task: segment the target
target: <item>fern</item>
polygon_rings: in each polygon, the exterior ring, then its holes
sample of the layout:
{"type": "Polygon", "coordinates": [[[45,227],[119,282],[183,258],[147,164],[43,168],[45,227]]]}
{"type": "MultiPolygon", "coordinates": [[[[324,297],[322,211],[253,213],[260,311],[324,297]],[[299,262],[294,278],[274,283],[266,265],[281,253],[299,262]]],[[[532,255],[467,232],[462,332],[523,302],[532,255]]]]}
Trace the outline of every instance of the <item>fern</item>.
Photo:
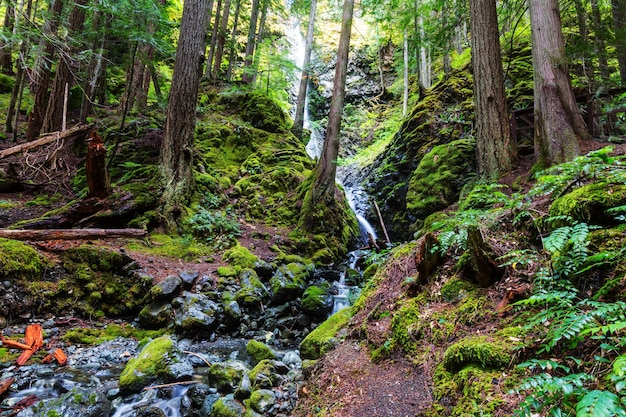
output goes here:
{"type": "Polygon", "coordinates": [[[626,416],[626,412],[620,404],[620,400],[618,396],[611,392],[599,390],[593,390],[584,395],[583,397],[576,406],[576,417],[601,417],[626,416]]]}

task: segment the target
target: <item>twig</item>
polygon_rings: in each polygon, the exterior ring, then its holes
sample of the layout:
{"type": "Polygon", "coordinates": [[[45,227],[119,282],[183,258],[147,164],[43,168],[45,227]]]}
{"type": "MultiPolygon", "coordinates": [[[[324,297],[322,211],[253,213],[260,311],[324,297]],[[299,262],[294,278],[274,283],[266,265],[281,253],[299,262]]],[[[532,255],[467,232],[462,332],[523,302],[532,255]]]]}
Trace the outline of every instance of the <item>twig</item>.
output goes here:
{"type": "Polygon", "coordinates": [[[376,209],[379,219],[379,221],[384,232],[387,243],[387,244],[391,244],[385,225],[380,211],[378,206],[376,200],[373,200],[374,205],[376,209]]]}
{"type": "Polygon", "coordinates": [[[145,387],[143,389],[144,391],[152,389],[158,389],[163,388],[180,385],[187,385],[200,383],[197,381],[180,381],[178,382],[170,383],[166,384],[156,385],[145,387]]]}
{"type": "Polygon", "coordinates": [[[207,365],[207,366],[211,367],[212,365],[208,360],[201,355],[197,353],[189,351],[183,351],[183,353],[184,353],[196,356],[197,357],[204,361],[207,365]]]}

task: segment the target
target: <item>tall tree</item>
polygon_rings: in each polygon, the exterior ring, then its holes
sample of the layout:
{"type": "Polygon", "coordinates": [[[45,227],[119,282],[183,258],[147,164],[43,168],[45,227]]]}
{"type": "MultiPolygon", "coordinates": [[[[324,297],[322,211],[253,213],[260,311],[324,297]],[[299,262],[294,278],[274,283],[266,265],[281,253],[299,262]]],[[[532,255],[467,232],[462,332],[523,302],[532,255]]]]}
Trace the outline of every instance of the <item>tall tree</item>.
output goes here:
{"type": "Polygon", "coordinates": [[[217,45],[217,40],[219,35],[220,21],[222,10],[222,0],[218,0],[216,6],[215,18],[212,31],[209,52],[206,64],[205,75],[206,78],[213,79],[212,72],[213,65],[212,65],[217,45]]]}
{"type": "Polygon", "coordinates": [[[341,30],[338,48],[337,58],[329,116],[322,153],[313,173],[313,182],[310,189],[307,193],[300,222],[306,231],[314,231],[320,221],[330,223],[335,219],[341,218],[343,195],[337,195],[336,180],[337,159],[340,145],[340,132],[345,94],[345,89],[354,5],[354,0],[344,0],[341,30]],[[320,218],[319,213],[324,213],[320,218]]]}
{"type": "MultiPolygon", "coordinates": [[[[68,42],[65,49],[61,50],[61,54],[52,86],[42,127],[43,131],[48,132],[56,131],[61,128],[63,120],[63,111],[65,102],[64,98],[65,94],[76,82],[75,74],[78,66],[73,55],[79,49],[76,47],[70,47],[70,43],[68,42]]],[[[77,42],[79,31],[82,29],[85,18],[85,6],[89,0],[76,0],[75,4],[69,18],[69,34],[74,37],[73,42],[77,42]]]]}
{"type": "Polygon", "coordinates": [[[580,154],[579,140],[588,139],[589,135],[576,102],[569,76],[562,31],[558,0],[529,0],[534,80],[535,141],[535,153],[543,164],[561,163],[572,159],[580,154]]]}
{"type": "Polygon", "coordinates": [[[216,79],[223,75],[222,66],[222,62],[226,40],[226,36],[227,32],[231,6],[231,0],[225,0],[223,9],[223,13],[218,34],[217,45],[215,53],[214,63],[213,76],[216,79]]]}
{"type": "Polygon", "coordinates": [[[231,81],[232,79],[233,68],[235,64],[236,56],[237,45],[237,41],[238,25],[242,0],[235,0],[236,3],[234,15],[234,20],[230,38],[228,65],[226,76],[227,81],[231,81]]]}
{"type": "Polygon", "coordinates": [[[0,37],[0,70],[2,73],[12,75],[13,73],[13,66],[11,42],[6,40],[10,35],[13,30],[14,24],[14,11],[15,11],[12,0],[5,0],[5,15],[2,30],[6,36],[0,37]]]}
{"type": "Polygon", "coordinates": [[[196,108],[201,67],[205,44],[205,38],[208,16],[208,0],[184,0],[179,38],[175,60],[161,151],[160,169],[165,188],[162,196],[163,214],[167,229],[174,230],[178,225],[182,209],[188,198],[193,185],[193,161],[196,108]]]}
{"type": "Polygon", "coordinates": [[[244,72],[241,80],[248,84],[252,83],[254,79],[253,74],[253,62],[256,43],[256,38],[257,24],[260,8],[260,0],[253,0],[250,18],[250,22],[248,32],[248,36],[245,53],[244,64],[244,72]]]}
{"type": "Polygon", "coordinates": [[[511,170],[516,154],[516,150],[511,138],[508,109],[505,93],[497,15],[495,0],[470,0],[471,41],[474,87],[474,96],[476,123],[477,158],[479,174],[483,177],[494,180],[511,170]]]}
{"type": "Polygon", "coordinates": [[[308,26],[305,41],[305,47],[301,74],[297,99],[295,116],[292,131],[301,140],[304,123],[304,117],[306,98],[309,80],[311,54],[313,42],[315,21],[316,15],[317,0],[311,0],[310,5],[308,26]]]}
{"type": "Polygon", "coordinates": [[[31,77],[31,91],[34,97],[33,109],[29,115],[26,137],[28,141],[32,140],[38,136],[40,132],[46,111],[48,98],[48,89],[51,77],[51,67],[55,50],[55,46],[52,40],[55,36],[60,23],[60,19],[64,4],[64,0],[53,0],[49,8],[49,14],[45,22],[42,30],[44,34],[42,38],[42,52],[36,59],[31,77]]]}
{"type": "Polygon", "coordinates": [[[619,66],[620,78],[623,85],[626,85],[626,0],[611,0],[612,12],[614,27],[614,44],[617,54],[617,58],[619,66]]]}

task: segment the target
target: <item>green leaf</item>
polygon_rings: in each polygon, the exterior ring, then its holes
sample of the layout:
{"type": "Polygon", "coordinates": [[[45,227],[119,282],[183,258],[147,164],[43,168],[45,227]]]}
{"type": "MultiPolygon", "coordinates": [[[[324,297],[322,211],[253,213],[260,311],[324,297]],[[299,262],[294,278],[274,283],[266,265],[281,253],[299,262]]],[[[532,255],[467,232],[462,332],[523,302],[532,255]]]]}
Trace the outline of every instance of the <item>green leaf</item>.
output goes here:
{"type": "Polygon", "coordinates": [[[599,390],[594,390],[587,393],[579,402],[576,406],[576,417],[603,417],[626,416],[626,411],[620,407],[619,398],[611,392],[599,390]]]}

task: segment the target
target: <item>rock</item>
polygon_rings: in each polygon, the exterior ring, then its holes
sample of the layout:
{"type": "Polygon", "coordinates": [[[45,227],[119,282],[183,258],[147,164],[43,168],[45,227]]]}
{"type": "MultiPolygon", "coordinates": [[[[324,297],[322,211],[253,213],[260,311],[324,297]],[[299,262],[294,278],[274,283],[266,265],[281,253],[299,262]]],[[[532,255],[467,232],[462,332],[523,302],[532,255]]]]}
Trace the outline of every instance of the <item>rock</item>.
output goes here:
{"type": "Polygon", "coordinates": [[[303,293],[301,302],[302,310],[307,313],[317,316],[322,316],[326,317],[331,311],[333,306],[333,297],[331,293],[331,285],[327,282],[322,282],[321,284],[308,287],[303,293]]]}
{"type": "Polygon", "coordinates": [[[306,287],[306,283],[312,271],[306,265],[299,263],[288,263],[290,264],[280,266],[276,271],[270,280],[270,284],[273,295],[273,302],[277,304],[294,300],[302,295],[306,287]]]}
{"type": "Polygon", "coordinates": [[[189,388],[181,400],[181,410],[180,408],[181,417],[205,417],[209,416],[213,404],[219,399],[219,395],[214,388],[212,388],[205,384],[196,384],[189,388]]]}
{"type": "Polygon", "coordinates": [[[174,317],[174,311],[171,304],[167,301],[161,300],[163,301],[154,301],[144,307],[140,312],[138,316],[139,322],[142,327],[148,329],[159,329],[168,327],[174,317]]]}
{"type": "Polygon", "coordinates": [[[237,389],[244,374],[247,370],[246,366],[240,361],[234,360],[230,360],[225,362],[213,364],[209,369],[207,374],[209,383],[211,386],[215,386],[220,393],[232,393],[237,389]]]}
{"type": "Polygon", "coordinates": [[[245,410],[243,406],[237,401],[236,401],[232,395],[229,395],[224,397],[219,398],[214,404],[209,415],[211,417],[242,417],[245,410]]]}
{"type": "Polygon", "coordinates": [[[174,322],[174,327],[176,332],[183,334],[206,335],[212,333],[217,327],[219,323],[218,318],[221,309],[216,303],[203,294],[197,294],[186,292],[177,301],[179,310],[176,315],[174,322]]]}
{"type": "Polygon", "coordinates": [[[262,389],[253,391],[250,397],[250,406],[256,411],[261,414],[265,414],[274,406],[276,401],[276,397],[273,391],[266,389],[262,389]]]}
{"type": "Polygon", "coordinates": [[[24,409],[17,414],[18,417],[52,416],[55,415],[67,417],[94,417],[109,416],[111,411],[111,403],[102,392],[95,390],[90,391],[85,389],[81,389],[75,388],[57,398],[45,399],[38,403],[37,407],[29,407],[24,409]]]}
{"type": "Polygon", "coordinates": [[[285,364],[279,361],[267,359],[264,359],[257,364],[253,369],[248,372],[248,375],[252,383],[253,389],[270,388],[278,385],[283,378],[280,376],[287,373],[289,369],[285,364]]]}
{"type": "Polygon", "coordinates": [[[276,354],[270,347],[263,343],[255,340],[250,340],[246,346],[246,351],[250,356],[255,364],[265,359],[276,359],[276,354]]]}
{"type": "Polygon", "coordinates": [[[172,275],[168,275],[167,277],[153,287],[150,291],[151,296],[155,299],[160,300],[170,300],[177,295],[179,291],[183,281],[179,276],[172,275]]]}
{"type": "Polygon", "coordinates": [[[193,282],[197,279],[199,275],[199,271],[184,271],[180,273],[179,272],[179,276],[182,281],[183,286],[188,289],[192,286],[193,282]]]}
{"type": "Polygon", "coordinates": [[[122,392],[135,392],[140,390],[146,386],[157,383],[167,383],[187,378],[192,376],[193,369],[190,364],[183,364],[187,360],[180,356],[173,340],[168,336],[162,336],[149,342],[137,356],[129,360],[121,374],[119,380],[119,387],[122,392]]]}
{"type": "Polygon", "coordinates": [[[252,269],[247,268],[241,271],[239,277],[241,289],[235,293],[235,300],[243,306],[250,310],[259,310],[263,302],[267,297],[269,293],[266,287],[260,280],[256,272],[252,269]]]}
{"type": "Polygon", "coordinates": [[[300,347],[301,357],[304,359],[318,359],[325,353],[333,349],[337,342],[336,336],[339,331],[346,326],[351,316],[351,308],[346,308],[334,314],[330,317],[314,330],[306,336],[306,338],[301,342],[300,347]]]}
{"type": "Polygon", "coordinates": [[[283,363],[288,366],[295,367],[301,367],[302,363],[302,360],[296,351],[288,351],[283,355],[282,360],[283,363]]]}
{"type": "Polygon", "coordinates": [[[483,336],[469,336],[452,345],[445,351],[443,359],[443,365],[446,370],[453,373],[457,372],[467,365],[474,364],[487,368],[500,368],[509,365],[511,361],[511,356],[505,343],[492,341],[483,336]]]}

